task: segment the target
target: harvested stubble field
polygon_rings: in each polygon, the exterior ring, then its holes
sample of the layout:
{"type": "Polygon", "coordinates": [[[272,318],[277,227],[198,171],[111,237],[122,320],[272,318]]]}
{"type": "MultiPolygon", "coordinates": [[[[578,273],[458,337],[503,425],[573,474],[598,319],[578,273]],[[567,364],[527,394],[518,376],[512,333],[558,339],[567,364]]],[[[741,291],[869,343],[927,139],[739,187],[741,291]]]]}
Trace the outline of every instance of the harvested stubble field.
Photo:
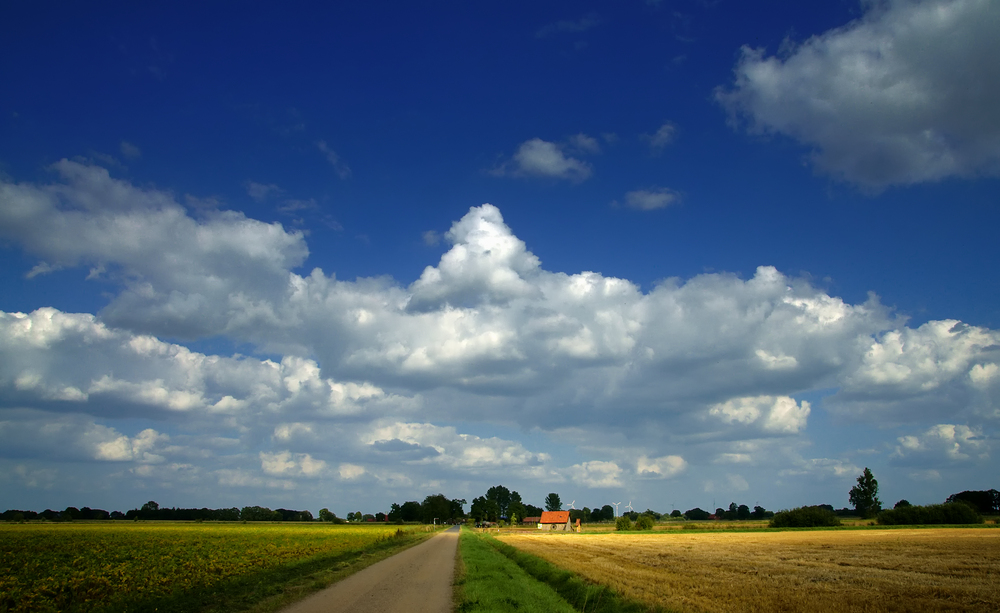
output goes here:
{"type": "Polygon", "coordinates": [[[687,534],[680,532],[649,534],[537,534],[515,533],[498,536],[503,541],[597,583],[607,585],[629,598],[683,612],[858,611],[875,612],[930,611],[1000,611],[1000,528],[943,528],[933,529],[854,530],[687,534]]]}

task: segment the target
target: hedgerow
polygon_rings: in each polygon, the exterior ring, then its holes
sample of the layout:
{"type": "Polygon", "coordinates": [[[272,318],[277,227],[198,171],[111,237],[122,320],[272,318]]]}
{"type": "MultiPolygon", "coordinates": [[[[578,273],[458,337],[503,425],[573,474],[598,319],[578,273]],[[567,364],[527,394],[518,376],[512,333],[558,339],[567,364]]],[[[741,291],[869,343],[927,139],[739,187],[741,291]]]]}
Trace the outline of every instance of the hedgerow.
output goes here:
{"type": "Polygon", "coordinates": [[[841,522],[834,512],[819,506],[807,506],[779,512],[774,515],[769,524],[773,528],[812,527],[840,526],[841,522]]]}
{"type": "Polygon", "coordinates": [[[983,518],[970,506],[962,502],[952,502],[950,503],[922,506],[902,506],[889,510],[882,511],[877,517],[877,523],[883,525],[916,525],[939,524],[980,524],[984,522],[983,518]]]}

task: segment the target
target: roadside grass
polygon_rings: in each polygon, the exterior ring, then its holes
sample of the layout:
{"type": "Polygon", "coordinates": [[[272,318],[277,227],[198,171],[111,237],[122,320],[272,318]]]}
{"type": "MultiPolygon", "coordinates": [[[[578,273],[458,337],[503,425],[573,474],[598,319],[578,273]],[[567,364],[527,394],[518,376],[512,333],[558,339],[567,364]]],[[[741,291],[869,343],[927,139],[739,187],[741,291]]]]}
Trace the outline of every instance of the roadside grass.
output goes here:
{"type": "Polygon", "coordinates": [[[478,611],[579,611],[587,613],[667,613],[666,609],[625,599],[607,587],[587,582],[575,574],[557,567],[538,557],[526,553],[486,535],[478,535],[463,531],[460,542],[460,553],[464,562],[465,574],[456,585],[463,591],[455,610],[459,613],[478,611]],[[566,608],[556,608],[548,599],[553,597],[566,608]],[[471,584],[479,584],[472,590],[467,587],[471,584]]]}
{"type": "Polygon", "coordinates": [[[459,613],[516,611],[527,613],[575,613],[575,609],[550,587],[532,578],[516,564],[502,554],[484,537],[463,530],[460,535],[458,561],[455,580],[455,612],[459,613]]]}

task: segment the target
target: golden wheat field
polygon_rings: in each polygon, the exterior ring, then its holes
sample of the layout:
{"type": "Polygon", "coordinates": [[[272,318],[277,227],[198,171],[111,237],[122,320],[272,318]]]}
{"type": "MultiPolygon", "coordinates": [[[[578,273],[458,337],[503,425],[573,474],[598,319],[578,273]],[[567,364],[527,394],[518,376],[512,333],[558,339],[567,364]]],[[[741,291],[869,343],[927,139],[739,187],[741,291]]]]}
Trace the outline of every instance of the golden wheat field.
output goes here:
{"type": "Polygon", "coordinates": [[[871,612],[934,611],[1000,611],[1000,529],[945,528],[941,529],[914,529],[696,534],[672,533],[642,534],[518,534],[498,535],[503,541],[594,581],[611,587],[630,598],[684,612],[859,611],[871,612]]]}

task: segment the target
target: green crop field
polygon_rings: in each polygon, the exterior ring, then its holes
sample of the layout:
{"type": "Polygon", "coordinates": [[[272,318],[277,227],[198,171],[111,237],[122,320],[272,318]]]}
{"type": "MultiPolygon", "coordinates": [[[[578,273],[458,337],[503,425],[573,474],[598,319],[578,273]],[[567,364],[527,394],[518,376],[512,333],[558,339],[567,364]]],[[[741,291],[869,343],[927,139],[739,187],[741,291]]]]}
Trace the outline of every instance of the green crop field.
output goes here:
{"type": "Polygon", "coordinates": [[[397,526],[349,526],[322,524],[278,524],[128,523],[0,524],[0,613],[111,611],[214,611],[250,606],[277,591],[298,574],[321,573],[357,564],[360,558],[400,548],[425,534],[424,526],[397,531],[397,526]]]}

